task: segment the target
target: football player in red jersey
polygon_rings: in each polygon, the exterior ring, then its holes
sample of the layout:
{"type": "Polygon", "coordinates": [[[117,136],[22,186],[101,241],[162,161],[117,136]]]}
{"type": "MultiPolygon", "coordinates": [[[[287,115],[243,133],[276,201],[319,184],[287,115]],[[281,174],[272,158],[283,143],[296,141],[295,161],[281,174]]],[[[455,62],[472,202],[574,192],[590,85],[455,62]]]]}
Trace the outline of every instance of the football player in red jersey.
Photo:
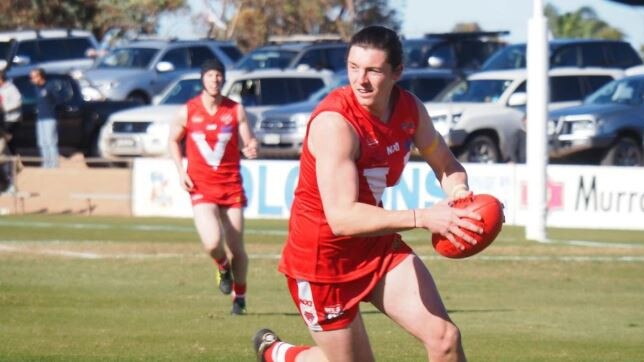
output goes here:
{"type": "Polygon", "coordinates": [[[349,85],[334,90],[320,103],[311,116],[300,162],[300,174],[291,211],[288,235],[278,269],[285,274],[291,295],[317,346],[294,346],[282,341],[269,329],[260,329],[252,340],[259,359],[265,361],[373,361],[374,357],[359,309],[359,302],[369,302],[422,342],[431,361],[464,361],[465,357],[458,328],[450,319],[431,275],[426,266],[397,233],[415,228],[423,228],[443,234],[460,247],[464,247],[454,237],[459,236],[469,243],[477,242],[463,230],[481,233],[480,228],[465,218],[481,219],[477,213],[450,207],[450,200],[470,195],[466,173],[435,129],[424,106],[415,96],[395,84],[402,74],[402,45],[395,31],[379,26],[371,26],[361,30],[352,37],[347,58],[349,85]],[[428,208],[392,211],[383,209],[381,199],[384,189],[397,183],[414,145],[419,149],[423,158],[433,170],[449,198],[428,208]]]}
{"type": "Polygon", "coordinates": [[[245,314],[246,302],[245,298],[248,260],[243,241],[243,207],[247,204],[242,184],[240,165],[239,138],[243,143],[242,153],[249,159],[257,157],[257,143],[250,126],[244,109],[241,105],[222,95],[221,91],[225,78],[225,70],[222,64],[212,58],[203,63],[201,74],[203,91],[181,108],[170,132],[170,153],[179,173],[181,185],[189,193],[192,202],[195,225],[205,250],[213,259],[217,266],[216,274],[219,288],[223,294],[233,294],[232,315],[245,314]],[[181,144],[184,139],[187,168],[183,166],[181,144]]]}

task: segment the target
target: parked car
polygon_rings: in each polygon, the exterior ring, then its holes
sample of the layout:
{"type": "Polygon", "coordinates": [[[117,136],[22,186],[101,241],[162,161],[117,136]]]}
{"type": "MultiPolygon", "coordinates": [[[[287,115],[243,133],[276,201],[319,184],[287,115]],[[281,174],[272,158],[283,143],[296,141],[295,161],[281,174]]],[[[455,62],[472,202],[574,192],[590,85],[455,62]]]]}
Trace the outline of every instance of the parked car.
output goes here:
{"type": "Polygon", "coordinates": [[[423,68],[428,67],[442,69],[449,69],[459,72],[470,73],[479,69],[489,56],[507,44],[499,38],[510,33],[506,31],[495,31],[491,32],[468,32],[434,33],[426,34],[423,38],[403,39],[403,45],[405,68],[423,68]]]}
{"type": "MultiPolygon", "coordinates": [[[[337,78],[333,83],[313,94],[308,100],[271,109],[262,113],[256,125],[255,130],[259,145],[259,157],[300,157],[302,145],[310,115],[319,102],[333,89],[348,84],[346,73],[337,78]]],[[[447,70],[426,69],[406,69],[398,83],[402,87],[411,91],[423,102],[429,102],[449,84],[458,78],[455,74],[447,70]]]]}
{"type": "Polygon", "coordinates": [[[156,157],[168,155],[168,141],[171,123],[176,117],[181,106],[194,97],[203,89],[200,74],[195,72],[184,75],[173,83],[160,95],[156,97],[153,105],[147,105],[125,110],[112,114],[101,130],[98,145],[101,157],[112,160],[134,157],[156,157]]]}
{"type": "MultiPolygon", "coordinates": [[[[448,88],[432,102],[426,105],[437,129],[441,131],[452,151],[462,162],[492,163],[512,160],[516,151],[515,137],[523,128],[523,122],[527,100],[526,88],[527,76],[525,69],[490,71],[476,73],[448,88]]],[[[588,95],[610,81],[623,76],[623,71],[615,69],[595,68],[555,68],[548,71],[550,90],[549,110],[578,104],[588,95]]]]}
{"type": "Polygon", "coordinates": [[[97,100],[107,99],[114,100],[131,100],[146,104],[150,102],[154,96],[160,93],[173,81],[184,74],[198,70],[206,59],[217,58],[226,68],[232,68],[233,60],[230,54],[234,57],[239,51],[234,43],[211,40],[147,40],[130,42],[123,46],[116,48],[102,58],[91,68],[82,73],[77,75],[83,85],[83,93],[86,99],[97,100]]]}
{"type": "Polygon", "coordinates": [[[300,36],[272,37],[267,45],[259,47],[249,52],[235,64],[235,69],[250,71],[260,69],[306,69],[340,71],[346,69],[346,54],[349,46],[337,36],[329,35],[300,36]]]}
{"type": "Polygon", "coordinates": [[[550,157],[557,162],[592,163],[596,164],[622,166],[639,166],[644,165],[643,149],[644,143],[644,74],[622,78],[604,86],[589,96],[582,105],[557,110],[550,112],[548,124],[550,146],[549,150],[550,157]]]}
{"type": "Polygon", "coordinates": [[[5,31],[0,32],[0,69],[7,69],[9,77],[20,74],[26,68],[38,66],[49,72],[65,73],[77,69],[85,69],[90,67],[94,61],[98,44],[92,33],[88,31],[75,29],[46,29],[42,30],[27,30],[5,31]]]}
{"type": "Polygon", "coordinates": [[[256,122],[261,113],[274,107],[306,100],[314,93],[332,82],[335,76],[333,72],[325,70],[320,71],[310,70],[292,70],[264,69],[251,72],[235,71],[226,73],[226,82],[222,90],[223,94],[244,105],[247,112],[251,127],[255,127],[256,122]]]}
{"type": "MultiPolygon", "coordinates": [[[[102,129],[100,135],[99,147],[101,156],[108,159],[115,160],[137,157],[168,157],[168,141],[170,125],[182,104],[198,94],[202,88],[200,73],[193,72],[185,75],[167,88],[153,105],[138,107],[113,114],[102,129]]],[[[249,73],[232,71],[226,73],[226,82],[221,92],[234,100],[244,104],[252,127],[257,113],[276,105],[308,98],[312,93],[330,83],[332,74],[329,72],[264,70],[249,73]]]]}
{"type": "MultiPolygon", "coordinates": [[[[76,152],[81,152],[87,157],[98,157],[98,151],[97,142],[99,130],[110,114],[119,110],[136,106],[135,102],[122,101],[88,102],[83,100],[78,83],[70,75],[64,74],[47,73],[48,81],[53,83],[57,92],[55,96],[59,103],[55,108],[57,124],[59,152],[64,156],[68,156],[76,152]]],[[[22,118],[12,129],[13,136],[10,143],[11,153],[26,156],[39,156],[39,150],[36,140],[36,88],[31,83],[28,75],[20,75],[11,79],[22,95],[22,118]]]]}
{"type": "MultiPolygon", "coordinates": [[[[599,67],[624,69],[642,64],[642,60],[630,43],[624,41],[597,39],[555,39],[548,42],[549,54],[549,64],[551,68],[562,67],[599,67]]],[[[488,59],[482,67],[482,71],[526,68],[527,60],[527,43],[519,43],[511,45],[499,50],[488,59]]]]}

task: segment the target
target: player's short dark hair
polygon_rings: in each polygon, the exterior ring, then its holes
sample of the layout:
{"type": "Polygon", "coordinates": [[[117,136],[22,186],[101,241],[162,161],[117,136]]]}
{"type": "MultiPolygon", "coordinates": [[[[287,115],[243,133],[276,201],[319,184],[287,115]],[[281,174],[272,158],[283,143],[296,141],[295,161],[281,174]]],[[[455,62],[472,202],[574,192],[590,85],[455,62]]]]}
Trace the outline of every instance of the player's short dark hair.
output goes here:
{"type": "Polygon", "coordinates": [[[205,73],[209,71],[214,70],[219,71],[225,78],[225,68],[223,64],[219,61],[217,59],[211,58],[206,60],[205,60],[201,67],[201,75],[202,81],[205,74],[205,73]]]}
{"type": "Polygon", "coordinates": [[[387,62],[395,69],[402,64],[403,56],[402,44],[398,35],[394,30],[381,26],[367,26],[353,35],[350,41],[350,46],[358,46],[368,48],[373,48],[382,50],[387,53],[387,62]]]}

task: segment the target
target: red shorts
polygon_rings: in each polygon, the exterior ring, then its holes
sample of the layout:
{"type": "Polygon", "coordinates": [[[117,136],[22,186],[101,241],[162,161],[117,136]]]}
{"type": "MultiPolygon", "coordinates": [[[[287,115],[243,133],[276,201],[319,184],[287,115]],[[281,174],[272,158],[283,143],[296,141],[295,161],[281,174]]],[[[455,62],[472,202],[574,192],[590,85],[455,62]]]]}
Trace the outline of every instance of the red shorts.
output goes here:
{"type": "Polygon", "coordinates": [[[247,202],[243,189],[240,187],[236,188],[213,188],[206,190],[201,190],[196,188],[192,191],[190,193],[191,202],[193,206],[202,203],[210,203],[225,207],[240,208],[246,206],[247,202]]]}
{"type": "Polygon", "coordinates": [[[356,316],[359,310],[359,302],[368,301],[371,293],[382,278],[399,264],[408,256],[414,253],[406,243],[401,242],[401,246],[387,255],[379,270],[353,281],[338,283],[318,283],[301,280],[286,276],[289,290],[292,298],[309,329],[313,331],[328,331],[346,328],[356,316]]]}

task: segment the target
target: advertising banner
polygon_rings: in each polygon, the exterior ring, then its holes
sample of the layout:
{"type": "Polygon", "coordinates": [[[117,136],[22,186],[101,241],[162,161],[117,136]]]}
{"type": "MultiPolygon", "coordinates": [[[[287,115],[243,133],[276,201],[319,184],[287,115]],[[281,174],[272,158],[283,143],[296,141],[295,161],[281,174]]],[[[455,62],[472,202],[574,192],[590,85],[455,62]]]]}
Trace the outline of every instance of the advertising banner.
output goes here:
{"type": "MultiPolygon", "coordinates": [[[[634,168],[550,165],[548,169],[548,209],[547,226],[556,227],[644,230],[644,168],[634,168]]],[[[288,218],[299,174],[299,162],[279,160],[243,160],[242,165],[242,174],[248,205],[244,215],[249,218],[288,218]]],[[[180,187],[177,172],[169,159],[142,159],[134,160],[132,211],[136,216],[161,216],[190,217],[192,213],[188,194],[180,187]]],[[[506,225],[524,225],[527,221],[527,183],[529,175],[525,165],[501,164],[466,164],[471,189],[478,193],[488,193],[497,197],[505,205],[506,225]]],[[[388,209],[403,209],[429,207],[445,197],[439,183],[430,167],[423,162],[410,162],[395,187],[386,190],[383,196],[383,206],[388,209]]]]}

